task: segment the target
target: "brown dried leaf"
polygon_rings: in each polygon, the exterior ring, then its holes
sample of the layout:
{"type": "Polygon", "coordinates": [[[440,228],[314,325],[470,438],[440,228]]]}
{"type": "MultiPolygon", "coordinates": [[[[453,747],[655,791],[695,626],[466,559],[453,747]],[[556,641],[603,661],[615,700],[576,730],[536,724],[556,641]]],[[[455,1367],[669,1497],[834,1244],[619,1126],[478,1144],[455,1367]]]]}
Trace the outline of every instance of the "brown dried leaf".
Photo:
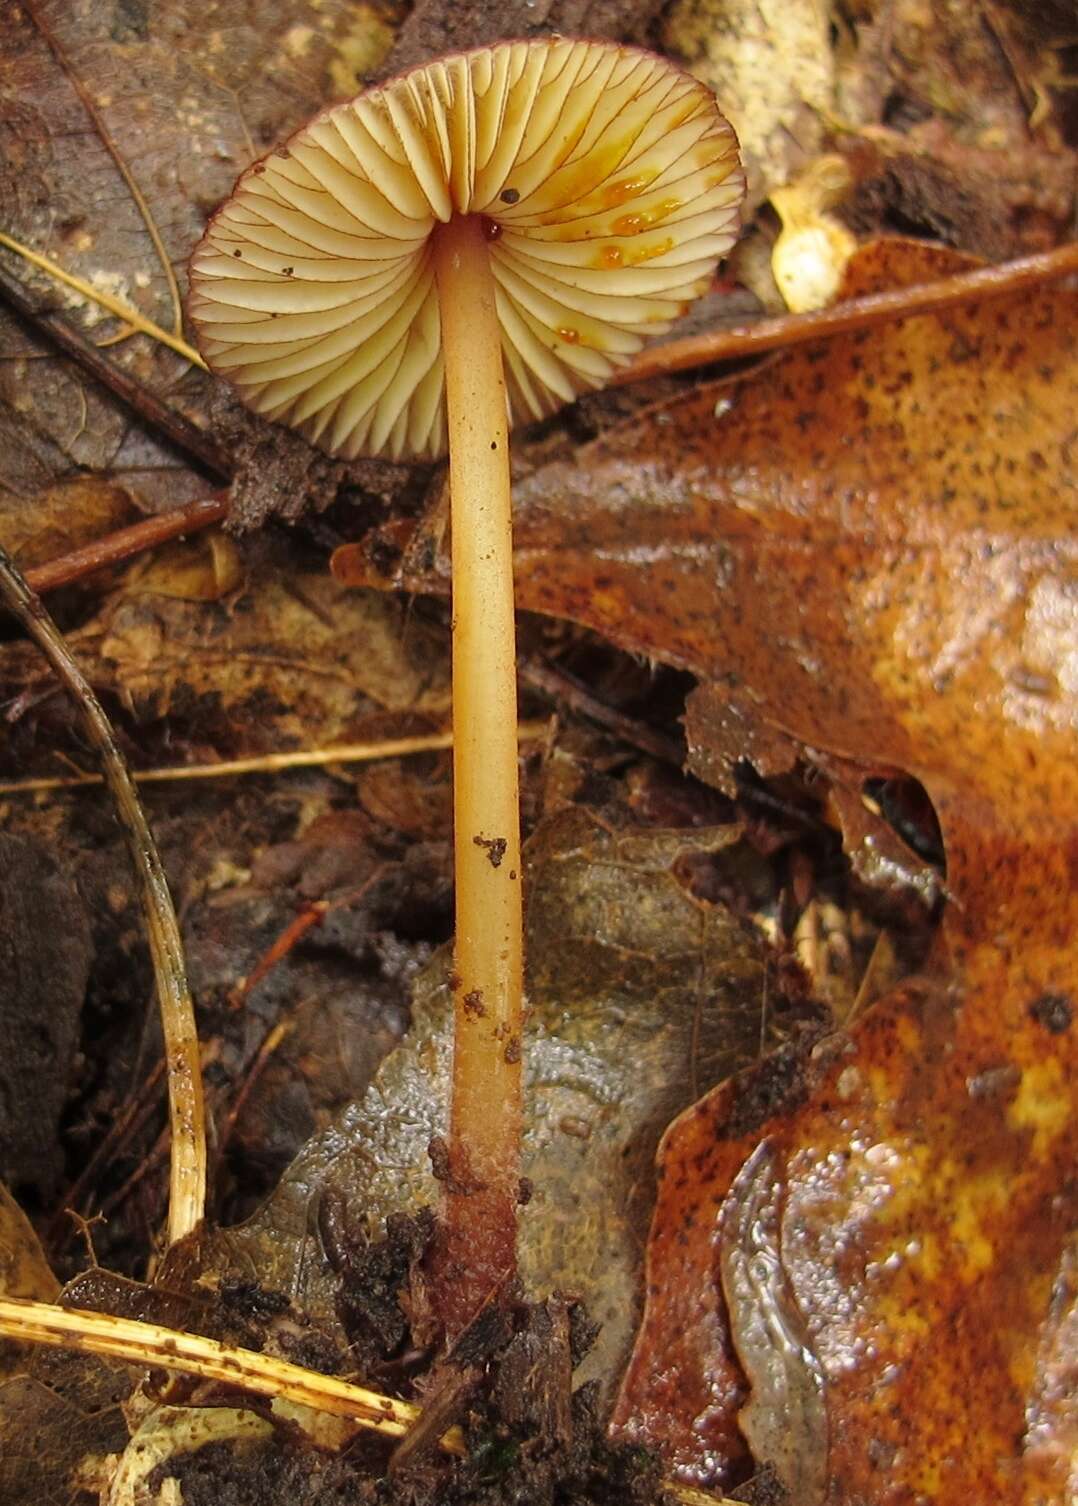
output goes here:
{"type": "Polygon", "coordinates": [[[13,496],[0,484],[0,544],[19,566],[25,570],[78,548],[105,534],[136,521],[138,514],[128,493],[116,483],[92,476],[83,476],[55,485],[34,497],[32,506],[28,507],[24,499],[13,496]]]}
{"type": "Polygon", "coordinates": [[[61,1286],[53,1273],[31,1224],[4,1184],[0,1182],[0,1294],[54,1302],[61,1286]]]}
{"type": "Polygon", "coordinates": [[[22,1350],[26,1367],[0,1382],[0,1506],[90,1506],[100,1500],[102,1464],[106,1455],[123,1451],[129,1439],[121,1405],[132,1391],[131,1372],[86,1355],[22,1350]]]}
{"type": "MultiPolygon", "coordinates": [[[[217,600],[236,580],[235,544],[197,541],[130,567],[117,589],[103,599],[97,617],[68,638],[84,670],[100,692],[116,693],[145,720],[172,714],[191,737],[214,742],[223,756],[329,743],[347,738],[372,706],[443,716],[448,704],[448,662],[440,641],[417,623],[405,629],[406,608],[380,594],[345,592],[321,573],[251,560],[242,590],[217,600]]],[[[7,683],[35,687],[50,682],[37,654],[17,643],[0,647],[0,673],[7,683]]]]}
{"type": "MultiPolygon", "coordinates": [[[[528,478],[517,489],[517,577],[522,605],[585,622],[627,648],[693,671],[709,684],[696,709],[728,707],[720,748],[708,748],[706,718],[696,715],[699,752],[717,767],[740,751],[731,734],[739,718],[748,735],[740,750],[779,770],[800,747],[847,779],[895,769],[916,775],[935,802],[946,843],[950,902],[931,980],[892,993],[852,1028],[802,1057],[789,1052],[710,1096],[673,1126],[662,1147],[662,1188],[649,1257],[649,1308],[616,1416],[623,1435],[658,1444],[689,1478],[719,1482],[743,1464],[744,1364],[777,1418],[804,1407],[818,1365],[825,1391],[826,1436],[810,1427],[794,1458],[758,1423],[752,1437],[807,1506],[825,1480],[833,1503],[879,1498],[883,1478],[896,1500],[1062,1500],[1067,1489],[1075,1391],[1054,1356],[1070,1319],[1066,1240],[1078,1221],[1078,1059],[1075,854],[1078,589],[1074,532],[1074,423],[1078,378],[1074,290],[1059,285],[843,338],[793,354],[735,390],[706,386],[528,478]],[[774,1242],[760,1252],[775,1281],[729,1315],[717,1278],[716,1214],[750,1195],[735,1179],[764,1137],[773,1145],[772,1182],[757,1189],[774,1242]],[[1056,1277],[1062,1312],[1049,1306],[1056,1277]]],[[[882,244],[871,251],[870,279],[911,280],[940,268],[940,256],[882,244]]]]}

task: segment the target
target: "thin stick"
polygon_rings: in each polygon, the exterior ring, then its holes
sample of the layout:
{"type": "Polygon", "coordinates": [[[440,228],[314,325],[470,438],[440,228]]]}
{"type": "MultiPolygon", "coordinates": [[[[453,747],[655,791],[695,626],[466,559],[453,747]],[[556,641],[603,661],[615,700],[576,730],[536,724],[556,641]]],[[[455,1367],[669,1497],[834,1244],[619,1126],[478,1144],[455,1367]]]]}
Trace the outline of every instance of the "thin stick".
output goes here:
{"type": "Polygon", "coordinates": [[[227,515],[228,505],[225,495],[217,495],[194,502],[113,532],[80,548],[27,571],[25,578],[31,589],[42,595],[101,569],[222,520],[227,515]]]}
{"type": "MultiPolygon", "coordinates": [[[[128,772],[137,784],[161,783],[270,773],[337,763],[363,763],[402,757],[453,747],[452,731],[435,733],[369,743],[334,745],[318,749],[261,755],[209,764],[175,766],[128,772]]],[[[44,791],[99,786],[105,782],[101,775],[86,774],[0,782],[0,794],[36,793],[44,791]]],[[[550,728],[546,721],[519,723],[517,734],[521,742],[542,740],[550,728]]]]}
{"type": "Polygon", "coordinates": [[[1078,242],[1051,251],[962,273],[931,282],[855,298],[834,307],[810,313],[765,319],[754,324],[710,331],[646,349],[612,376],[608,385],[623,385],[718,361],[742,357],[981,300],[1007,295],[1078,271],[1078,242]]]}
{"type": "MultiPolygon", "coordinates": [[[[394,1438],[402,1437],[421,1415],[416,1406],[270,1356],[157,1325],[79,1309],[67,1309],[36,1301],[0,1297],[0,1335],[17,1341],[78,1350],[137,1365],[194,1375],[272,1398],[280,1398],[349,1419],[361,1427],[394,1438]]],[[[465,1451],[459,1431],[455,1430],[442,1438],[442,1448],[459,1455],[465,1451]]]]}
{"type": "Polygon", "coordinates": [[[122,1144],[125,1139],[137,1132],[153,1110],[155,1096],[164,1068],[163,1057],[158,1059],[112,1121],[107,1132],[84,1164],[76,1179],[61,1196],[46,1231],[46,1241],[54,1250],[69,1237],[70,1215],[79,1218],[78,1205],[85,1191],[92,1183],[103,1160],[122,1144]],[[65,1225],[69,1231],[64,1235],[65,1225]]]}
{"type": "Polygon", "coordinates": [[[520,668],[521,679],[556,702],[562,702],[573,711],[612,732],[621,740],[657,759],[681,770],[685,762],[684,746],[652,728],[625,715],[592,696],[580,682],[565,670],[541,663],[525,661],[520,668]]]}
{"type": "Polygon", "coordinates": [[[443,1313],[451,1335],[460,1331],[515,1271],[521,1125],[522,913],[516,720],[516,664],[507,407],[493,279],[483,221],[479,216],[456,216],[434,233],[434,258],[441,313],[449,427],[453,637],[455,922],[455,1024],[448,1176],[438,1258],[443,1313]]]}
{"type": "Polygon", "coordinates": [[[99,754],[139,879],[159,1004],[167,1063],[172,1144],[168,1236],[173,1243],[199,1225],[204,1213],[206,1177],[205,1121],[197,1035],[178,924],[161,861],[133,782],[117,746],[104,710],[44,607],[7,556],[0,549],[0,596],[37,644],[79,709],[85,733],[99,754]]]}
{"type": "Polygon", "coordinates": [[[68,272],[56,262],[0,231],[0,244],[58,281],[70,287],[84,298],[106,309],[139,332],[145,334],[177,352],[195,365],[208,370],[205,362],[197,351],[180,337],[171,333],[144,316],[132,306],[94,286],[75,274],[68,272]]]}
{"type": "Polygon", "coordinates": [[[223,1157],[237,1122],[255,1085],[261,1076],[273,1054],[295,1028],[295,1020],[283,1018],[276,1023],[264,1038],[240,1088],[229,1108],[219,1128],[217,1137],[218,1155],[223,1157]]]}

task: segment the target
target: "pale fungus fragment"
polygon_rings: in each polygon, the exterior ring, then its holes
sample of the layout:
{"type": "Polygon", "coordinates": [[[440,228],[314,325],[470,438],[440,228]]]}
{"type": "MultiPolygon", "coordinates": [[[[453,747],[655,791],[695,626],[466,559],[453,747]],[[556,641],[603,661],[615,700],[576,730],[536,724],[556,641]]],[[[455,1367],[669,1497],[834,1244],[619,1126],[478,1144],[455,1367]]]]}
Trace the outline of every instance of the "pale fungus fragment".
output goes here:
{"type": "Polygon", "coordinates": [[[841,202],[851,187],[851,175],[845,160],[835,154],[819,158],[796,182],[772,191],[771,201],[783,224],[772,250],[771,267],[775,282],[787,306],[793,312],[807,312],[828,306],[838,294],[847,263],[858,245],[852,233],[829,211],[841,202]]]}

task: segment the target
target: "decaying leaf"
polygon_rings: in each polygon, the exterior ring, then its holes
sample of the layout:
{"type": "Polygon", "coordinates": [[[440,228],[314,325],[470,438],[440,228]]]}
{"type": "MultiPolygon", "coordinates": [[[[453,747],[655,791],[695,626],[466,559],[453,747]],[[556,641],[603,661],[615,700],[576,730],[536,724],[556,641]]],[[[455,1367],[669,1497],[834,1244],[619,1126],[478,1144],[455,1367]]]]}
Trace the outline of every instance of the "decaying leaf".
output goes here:
{"type": "MultiPolygon", "coordinates": [[[[448,703],[448,667],[440,646],[418,622],[405,629],[405,609],[377,593],[346,593],[317,571],[288,570],[261,560],[247,571],[242,587],[234,545],[199,540],[130,567],[115,591],[105,598],[96,617],[69,637],[74,652],[99,691],[116,693],[145,719],[166,716],[177,707],[220,746],[249,752],[332,742],[349,735],[371,702],[380,707],[443,715],[448,703]]],[[[0,665],[8,684],[47,685],[47,671],[33,652],[17,642],[0,651],[0,665]]]]}
{"type": "MultiPolygon", "coordinates": [[[[54,1300],[60,1289],[31,1224],[6,1187],[0,1182],[0,1294],[49,1301],[54,1300]]],[[[5,1368],[0,1360],[0,1372],[5,1368]]]]}
{"type": "MultiPolygon", "coordinates": [[[[661,1190],[649,1253],[649,1308],[615,1416],[621,1435],[658,1444],[690,1480],[721,1481],[746,1465],[738,1414],[749,1393],[736,1349],[751,1342],[752,1310],[728,1313],[716,1279],[718,1216],[743,1165],[764,1136],[773,1143],[776,1240],[782,1288],[824,1382],[828,1455],[816,1473],[836,1503],[879,1498],[881,1478],[897,1500],[1061,1498],[1071,1426],[1055,1369],[1050,1443],[1026,1431],[1047,1383],[1032,1378],[1075,1210],[1078,973],[1070,946],[1078,918],[1073,871],[1078,784],[1074,643],[1078,641],[1073,450],[1078,358],[1072,289],[1061,285],[835,340],[790,356],[739,387],[702,388],[594,444],[572,463],[544,466],[517,488],[517,585],[523,605],[586,622],[623,646],[693,671],[703,680],[691,723],[697,767],[722,778],[722,757],[744,753],[782,769],[797,748],[842,758],[845,781],[889,770],[915,774],[933,799],[944,833],[950,906],[930,978],[890,995],[851,1028],[802,1057],[785,1053],[690,1109],[663,1141],[661,1190]],[[724,722],[719,749],[709,747],[708,729],[724,722]]],[[[884,243],[859,260],[864,281],[925,275],[920,252],[884,243]]],[[[771,1363],[758,1349],[744,1361],[751,1376],[771,1363]]]]}
{"type": "Polygon", "coordinates": [[[0,1381],[0,1506],[97,1506],[100,1485],[108,1473],[109,1456],[119,1455],[129,1441],[121,1405],[132,1390],[131,1372],[90,1357],[66,1353],[17,1350],[23,1364],[6,1367],[8,1377],[0,1381]]]}
{"type": "MultiPolygon", "coordinates": [[[[767,952],[753,932],[723,909],[694,900],[677,879],[677,859],[693,853],[737,866],[754,860],[737,846],[738,830],[658,831],[610,828],[579,809],[546,821],[532,842],[528,932],[530,1023],[524,1054],[529,1078],[525,1170],[534,1191],[523,1217],[523,1268],[535,1291],[568,1290],[585,1295],[591,1316],[605,1325],[587,1370],[609,1383],[620,1369],[639,1308],[639,1255],[652,1194],[650,1163],[661,1128],[705,1083],[721,1080],[736,1062],[754,1059],[763,1036],[788,1028],[788,1013],[772,980],[768,1018],[760,1020],[767,952]]],[[[442,1132],[451,1039],[451,1002],[443,957],[417,983],[411,1033],[383,1065],[371,1089],[302,1152],[263,1211],[247,1224],[219,1236],[217,1261],[223,1267],[279,1287],[325,1321],[334,1321],[335,1279],[318,1232],[320,1209],[338,1205],[356,1210],[375,1238],[386,1215],[436,1202],[439,1193],[427,1147],[442,1132]]]]}
{"type": "Polygon", "coordinates": [[[77,548],[111,531],[135,521],[137,514],[130,497],[123,487],[94,476],[83,476],[49,487],[34,497],[32,507],[26,506],[26,499],[6,493],[0,481],[0,544],[23,571],[77,548]]]}

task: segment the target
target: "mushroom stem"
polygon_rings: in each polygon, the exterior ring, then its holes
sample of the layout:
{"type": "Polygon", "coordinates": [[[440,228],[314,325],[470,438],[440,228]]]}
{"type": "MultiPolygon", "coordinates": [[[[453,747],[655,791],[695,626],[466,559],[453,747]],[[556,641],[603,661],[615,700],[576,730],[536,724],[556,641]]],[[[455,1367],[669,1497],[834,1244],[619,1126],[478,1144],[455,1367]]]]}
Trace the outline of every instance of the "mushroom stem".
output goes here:
{"type": "Polygon", "coordinates": [[[456,928],[454,977],[455,1027],[448,1165],[442,1229],[435,1262],[443,1318],[450,1335],[460,1330],[515,1272],[521,1129],[522,929],[515,642],[507,401],[486,222],[481,216],[456,216],[435,231],[433,251],[440,303],[447,398],[452,537],[454,789],[456,928]]]}

